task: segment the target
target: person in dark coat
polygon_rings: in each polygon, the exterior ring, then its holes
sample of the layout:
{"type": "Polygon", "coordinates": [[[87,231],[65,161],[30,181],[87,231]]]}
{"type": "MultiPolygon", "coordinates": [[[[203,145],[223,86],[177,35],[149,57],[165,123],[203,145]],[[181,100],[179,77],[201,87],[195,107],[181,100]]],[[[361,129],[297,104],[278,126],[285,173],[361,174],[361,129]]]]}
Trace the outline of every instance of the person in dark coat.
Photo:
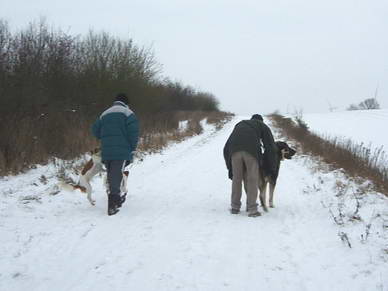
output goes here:
{"type": "Polygon", "coordinates": [[[242,182],[247,195],[247,204],[248,216],[253,217],[261,215],[257,208],[257,202],[260,164],[262,164],[264,155],[269,164],[268,167],[274,174],[276,171],[276,145],[270,128],[264,123],[261,115],[255,113],[250,120],[242,120],[235,126],[225,145],[223,150],[225,162],[228,170],[228,175],[232,182],[231,209],[231,214],[239,214],[241,206],[242,182]],[[262,152],[262,144],[264,148],[264,152],[262,152]]]}
{"type": "Polygon", "coordinates": [[[108,215],[116,214],[124,201],[121,192],[120,187],[123,177],[124,168],[132,162],[133,158],[133,154],[137,147],[139,135],[139,123],[133,111],[128,108],[128,97],[122,92],[116,96],[113,106],[104,111],[101,115],[95,122],[92,127],[93,134],[97,139],[101,141],[101,152],[102,160],[107,169],[107,181],[109,186],[108,203],[108,215]]]}

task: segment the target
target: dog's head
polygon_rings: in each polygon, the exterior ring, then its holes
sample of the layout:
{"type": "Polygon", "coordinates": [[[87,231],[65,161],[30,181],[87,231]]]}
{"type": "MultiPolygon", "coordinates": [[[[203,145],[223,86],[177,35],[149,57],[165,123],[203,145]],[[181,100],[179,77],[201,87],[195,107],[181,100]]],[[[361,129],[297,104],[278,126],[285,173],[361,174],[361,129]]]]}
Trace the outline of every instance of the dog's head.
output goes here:
{"type": "Polygon", "coordinates": [[[99,147],[97,147],[92,150],[90,152],[91,155],[95,154],[99,154],[101,151],[99,147]]]}
{"type": "Polygon", "coordinates": [[[96,148],[94,149],[90,152],[92,157],[92,161],[93,160],[97,162],[101,162],[101,152],[100,148],[96,148]]]}
{"type": "Polygon", "coordinates": [[[279,150],[280,155],[281,159],[282,160],[286,159],[290,159],[295,155],[296,151],[290,147],[289,146],[286,142],[277,141],[276,144],[279,150]]]}

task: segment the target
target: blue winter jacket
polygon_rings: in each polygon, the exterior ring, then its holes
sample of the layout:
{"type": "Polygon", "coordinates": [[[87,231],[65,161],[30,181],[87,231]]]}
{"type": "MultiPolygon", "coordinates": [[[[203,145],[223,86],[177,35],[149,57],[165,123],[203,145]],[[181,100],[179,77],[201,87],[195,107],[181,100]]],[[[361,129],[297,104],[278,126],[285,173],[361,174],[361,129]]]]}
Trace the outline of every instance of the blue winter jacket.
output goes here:
{"type": "Polygon", "coordinates": [[[132,161],[133,155],[133,151],[135,151],[138,143],[139,133],[139,123],[135,115],[128,107],[125,103],[119,101],[115,101],[112,106],[102,113],[100,117],[95,122],[92,127],[93,134],[97,139],[101,140],[102,160],[125,160],[132,161]]]}

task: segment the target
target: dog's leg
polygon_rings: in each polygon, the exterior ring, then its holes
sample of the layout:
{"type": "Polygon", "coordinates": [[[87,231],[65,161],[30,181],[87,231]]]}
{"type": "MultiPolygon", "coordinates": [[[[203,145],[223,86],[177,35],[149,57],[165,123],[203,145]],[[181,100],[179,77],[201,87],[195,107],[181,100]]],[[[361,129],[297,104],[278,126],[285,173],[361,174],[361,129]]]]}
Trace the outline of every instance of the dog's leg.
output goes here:
{"type": "Polygon", "coordinates": [[[85,175],[83,175],[80,177],[79,184],[84,187],[85,187],[87,195],[87,198],[91,205],[95,206],[95,200],[92,199],[92,188],[90,183],[89,182],[89,177],[85,175]]]}
{"type": "Polygon", "coordinates": [[[275,184],[269,183],[269,207],[274,208],[273,201],[274,192],[275,188],[275,184]]]}
{"type": "Polygon", "coordinates": [[[264,211],[267,212],[268,212],[268,209],[266,205],[266,196],[267,182],[263,182],[259,187],[260,193],[260,198],[261,206],[262,206],[264,211]]]}
{"type": "Polygon", "coordinates": [[[121,192],[121,194],[127,194],[127,184],[128,176],[129,172],[128,171],[124,171],[123,173],[123,177],[120,188],[121,192]]]}
{"type": "Polygon", "coordinates": [[[96,200],[92,199],[92,192],[91,190],[87,190],[87,198],[88,200],[91,204],[92,205],[94,206],[95,205],[95,201],[96,200]]]}
{"type": "Polygon", "coordinates": [[[107,195],[109,196],[110,190],[108,181],[107,174],[105,174],[104,177],[104,183],[106,190],[107,195]]]}
{"type": "Polygon", "coordinates": [[[120,207],[126,201],[127,191],[127,181],[129,172],[127,171],[123,171],[122,175],[122,179],[120,187],[120,193],[121,199],[120,204],[121,202],[120,207]]]}

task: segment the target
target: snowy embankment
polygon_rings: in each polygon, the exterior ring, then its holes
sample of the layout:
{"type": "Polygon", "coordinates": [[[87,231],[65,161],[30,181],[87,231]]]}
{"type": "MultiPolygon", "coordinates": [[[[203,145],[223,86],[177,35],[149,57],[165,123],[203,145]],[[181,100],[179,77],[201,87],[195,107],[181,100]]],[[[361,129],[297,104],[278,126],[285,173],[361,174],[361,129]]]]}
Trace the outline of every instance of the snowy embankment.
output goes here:
{"type": "Polygon", "coordinates": [[[351,140],[357,143],[363,143],[365,146],[370,147],[374,150],[383,147],[385,151],[388,151],[388,136],[386,127],[388,123],[388,109],[382,109],[380,110],[361,110],[337,112],[326,113],[304,114],[302,118],[308,125],[312,131],[324,137],[338,137],[351,140]]]}
{"type": "Polygon", "coordinates": [[[329,172],[317,168],[313,158],[299,155],[294,159],[283,163],[275,194],[275,208],[257,218],[248,218],[245,212],[239,215],[229,215],[230,186],[222,155],[222,148],[234,125],[235,119],[218,132],[209,126],[201,135],[171,146],[162,153],[147,156],[132,166],[129,178],[129,198],[117,216],[106,216],[106,198],[101,176],[93,181],[94,193],[97,203],[93,208],[81,193],[55,192],[55,168],[51,166],[38,168],[25,174],[0,180],[0,290],[210,290],[388,290],[388,199],[376,193],[358,193],[357,186],[349,183],[340,172],[329,172]]]}

